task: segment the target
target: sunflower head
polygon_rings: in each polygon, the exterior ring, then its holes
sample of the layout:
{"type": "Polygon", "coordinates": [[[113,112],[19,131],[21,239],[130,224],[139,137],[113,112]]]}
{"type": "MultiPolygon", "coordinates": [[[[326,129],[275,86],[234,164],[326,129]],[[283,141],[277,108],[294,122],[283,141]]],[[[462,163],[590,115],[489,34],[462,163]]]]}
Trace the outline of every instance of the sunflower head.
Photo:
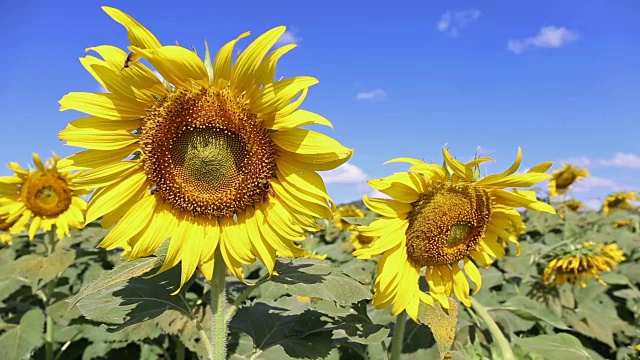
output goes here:
{"type": "Polygon", "coordinates": [[[88,48],[98,55],[81,58],[82,64],[109,93],[69,93],[60,100],[61,110],[77,110],[90,116],[73,121],[58,136],[68,144],[89,149],[61,161],[61,168],[88,170],[73,181],[78,187],[97,189],[88,206],[87,222],[101,217],[104,228],[117,224],[100,245],[106,248],[122,247],[131,259],[151,255],[167,237],[171,239],[165,264],[161,271],[182,263],[182,285],[198,269],[211,280],[215,251],[219,251],[230,271],[240,279],[244,278],[243,266],[259,259],[272,272],[276,255],[287,257],[309,256],[294,242],[306,238],[305,230],[318,230],[317,218],[332,218],[333,204],[317,171],[333,169],[348,160],[352,152],[330,137],[301,127],[313,124],[332,126],[328,119],[300,108],[310,89],[318,80],[310,76],[276,79],[276,67],[281,57],[297,45],[291,44],[273,48],[287,28],[278,26],[260,35],[234,58],[236,44],[251,33],[245,32],[227,43],[212,57],[206,42],[204,60],[190,49],[174,45],[164,45],[142,24],[118,9],[102,7],[108,15],[126,28],[130,45],[126,50],[106,45],[88,48]],[[151,68],[142,63],[139,59],[147,60],[151,68]]]}
{"type": "Polygon", "coordinates": [[[0,198],[0,216],[4,217],[6,222],[12,224],[10,230],[13,232],[20,231],[32,220],[29,226],[29,236],[32,240],[37,230],[42,229],[48,232],[54,225],[59,239],[70,235],[70,229],[81,229],[84,225],[84,211],[87,203],[80,197],[88,192],[76,188],[72,183],[73,175],[67,171],[59,171],[56,166],[59,159],[57,155],[43,163],[39,155],[34,153],[33,157],[35,168],[24,169],[16,163],[10,163],[9,168],[14,171],[14,175],[0,178],[0,193],[4,196],[0,198]]]}
{"type": "Polygon", "coordinates": [[[357,232],[359,231],[351,230],[350,240],[354,248],[354,249],[358,249],[369,246],[374,242],[375,238],[361,234],[361,233],[357,232]]]}
{"type": "Polygon", "coordinates": [[[592,278],[597,279],[601,284],[607,285],[601,278],[599,274],[609,272],[613,269],[617,268],[618,263],[626,260],[623,251],[619,249],[615,243],[607,245],[590,242],[585,242],[580,246],[569,249],[559,250],[551,259],[548,263],[543,273],[543,281],[546,286],[559,286],[565,283],[577,284],[581,287],[586,287],[588,282],[592,278]]]}
{"type": "Polygon", "coordinates": [[[516,174],[521,162],[520,148],[514,165],[502,173],[481,177],[477,166],[491,158],[477,158],[465,164],[451,157],[448,150],[443,148],[444,166],[429,164],[416,159],[407,158],[395,159],[389,162],[406,162],[410,164],[409,171],[396,173],[385,178],[370,180],[369,185],[392,198],[388,199],[369,198],[366,194],[363,200],[367,207],[381,216],[369,225],[356,227],[360,234],[374,238],[370,245],[357,249],[353,254],[360,258],[370,258],[380,255],[374,289],[374,304],[378,307],[392,306],[392,315],[405,311],[415,320],[420,302],[434,305],[433,297],[445,307],[449,307],[448,297],[453,294],[468,307],[471,303],[469,278],[474,284],[476,292],[481,288],[482,278],[475,261],[484,267],[505,254],[505,247],[508,242],[518,245],[518,236],[525,228],[519,212],[514,208],[521,207],[537,211],[556,212],[549,204],[539,201],[533,191],[516,189],[520,187],[530,187],[552,176],[544,173],[553,163],[543,163],[535,166],[526,173],[516,174]],[[428,294],[419,289],[419,279],[423,270],[429,287],[428,294]]]}
{"type": "Polygon", "coordinates": [[[557,170],[552,173],[552,177],[549,181],[548,186],[549,197],[554,198],[565,194],[575,182],[584,177],[590,176],[587,169],[581,169],[569,164],[563,164],[562,169],[557,170]]]}
{"type": "Polygon", "coordinates": [[[633,225],[633,221],[630,219],[627,219],[623,220],[618,220],[614,222],[613,227],[616,228],[626,227],[630,227],[633,225]]]}
{"type": "Polygon", "coordinates": [[[578,200],[574,199],[571,199],[564,201],[557,205],[561,208],[567,209],[573,212],[579,212],[587,206],[582,202],[578,200]]]}
{"type": "Polygon", "coordinates": [[[12,237],[11,233],[17,233],[22,231],[22,229],[19,230],[14,228],[15,222],[9,222],[6,217],[0,217],[0,243],[4,243],[10,245],[12,244],[12,237]]]}
{"type": "Polygon", "coordinates": [[[363,211],[359,208],[353,205],[342,205],[344,206],[339,206],[333,217],[334,223],[337,228],[344,231],[348,231],[354,229],[356,225],[354,225],[342,219],[348,217],[361,218],[365,217],[363,211]]]}
{"type": "Polygon", "coordinates": [[[608,216],[612,211],[619,210],[630,210],[634,208],[630,201],[634,201],[638,200],[638,192],[633,191],[631,192],[619,192],[608,195],[603,202],[603,206],[602,208],[603,214],[608,216]]]}

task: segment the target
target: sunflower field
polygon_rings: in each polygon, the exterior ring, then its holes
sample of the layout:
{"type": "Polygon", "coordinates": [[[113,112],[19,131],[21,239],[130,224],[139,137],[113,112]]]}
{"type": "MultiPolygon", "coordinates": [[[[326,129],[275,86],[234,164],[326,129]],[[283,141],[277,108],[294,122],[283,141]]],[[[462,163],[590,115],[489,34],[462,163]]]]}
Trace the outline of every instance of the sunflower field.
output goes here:
{"type": "Polygon", "coordinates": [[[276,64],[295,44],[272,48],[287,29],[281,25],[265,32],[238,50],[236,44],[251,34],[244,32],[215,51],[206,42],[202,56],[193,49],[162,43],[150,30],[121,10],[105,6],[103,12],[125,28],[130,46],[124,49],[109,45],[90,46],[80,63],[106,92],[69,92],[60,99],[60,111],[72,110],[84,114],[58,133],[59,140],[80,150],[69,157],[44,159],[33,153],[33,165],[7,164],[12,175],[0,177],[0,348],[3,359],[174,359],[394,359],[640,359],[640,211],[637,191],[610,193],[599,209],[591,209],[572,197],[572,186],[590,175],[588,170],[568,163],[551,173],[552,161],[522,169],[523,151],[518,147],[512,163],[489,175],[484,167],[492,158],[477,156],[464,163],[446,146],[441,148],[442,159],[435,164],[408,156],[387,161],[403,164],[405,170],[367,181],[374,195],[348,204],[336,204],[327,191],[321,172],[338,168],[349,160],[354,150],[306,125],[334,126],[321,115],[301,109],[310,87],[319,81],[311,76],[276,77],[276,64]]]}

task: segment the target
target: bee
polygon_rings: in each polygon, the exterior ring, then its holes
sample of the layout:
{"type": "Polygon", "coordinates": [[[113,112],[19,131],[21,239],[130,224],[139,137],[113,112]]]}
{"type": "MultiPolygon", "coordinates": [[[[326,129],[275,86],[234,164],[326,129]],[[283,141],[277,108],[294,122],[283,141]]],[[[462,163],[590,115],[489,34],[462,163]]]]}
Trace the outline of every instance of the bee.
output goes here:
{"type": "Polygon", "coordinates": [[[128,68],[132,65],[134,53],[132,52],[130,52],[127,56],[124,62],[123,69],[122,67],[121,71],[127,68],[128,68]]]}
{"type": "Polygon", "coordinates": [[[274,195],[273,189],[271,186],[269,181],[268,180],[264,180],[260,182],[260,187],[264,192],[263,197],[263,201],[267,201],[269,195],[274,195]]]}
{"type": "Polygon", "coordinates": [[[150,194],[152,195],[159,191],[158,185],[156,184],[152,184],[149,189],[150,194]]]}

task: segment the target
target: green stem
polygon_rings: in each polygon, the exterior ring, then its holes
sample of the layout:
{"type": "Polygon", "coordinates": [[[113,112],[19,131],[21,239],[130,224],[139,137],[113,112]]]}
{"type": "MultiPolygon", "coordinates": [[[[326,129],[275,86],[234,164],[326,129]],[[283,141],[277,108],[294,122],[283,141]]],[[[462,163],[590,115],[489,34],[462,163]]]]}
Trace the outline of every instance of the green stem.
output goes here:
{"type": "Polygon", "coordinates": [[[174,337],[176,348],[175,353],[176,351],[176,360],[185,360],[185,355],[186,351],[185,350],[185,346],[182,341],[178,337],[174,337]]]}
{"type": "Polygon", "coordinates": [[[230,322],[233,317],[242,303],[246,300],[251,293],[261,285],[269,280],[270,274],[266,274],[258,280],[255,284],[250,286],[237,297],[226,315],[226,319],[227,323],[230,322]]]}
{"type": "MultiPolygon", "coordinates": [[[[46,289],[45,313],[46,313],[45,332],[45,352],[46,360],[54,360],[54,322],[48,308],[50,304],[53,293],[55,289],[55,285],[57,280],[57,275],[55,278],[47,283],[46,289]]],[[[48,233],[45,240],[45,245],[47,252],[47,256],[51,256],[55,248],[55,225],[48,233]]]]}
{"type": "Polygon", "coordinates": [[[407,317],[405,310],[396,317],[396,320],[391,345],[391,360],[399,360],[401,355],[402,348],[404,337],[405,328],[407,317]]]}
{"type": "Polygon", "coordinates": [[[478,316],[483,320],[487,326],[487,328],[492,336],[493,340],[497,343],[502,354],[502,360],[514,360],[515,358],[510,345],[508,341],[486,309],[486,308],[474,299],[472,297],[472,307],[475,311],[478,316]]]}
{"type": "Polygon", "coordinates": [[[226,314],[226,294],[225,287],[226,265],[221,253],[220,248],[218,248],[215,253],[213,277],[211,284],[211,300],[210,304],[212,311],[212,336],[213,349],[212,360],[226,360],[227,350],[227,338],[228,332],[226,314]]]}

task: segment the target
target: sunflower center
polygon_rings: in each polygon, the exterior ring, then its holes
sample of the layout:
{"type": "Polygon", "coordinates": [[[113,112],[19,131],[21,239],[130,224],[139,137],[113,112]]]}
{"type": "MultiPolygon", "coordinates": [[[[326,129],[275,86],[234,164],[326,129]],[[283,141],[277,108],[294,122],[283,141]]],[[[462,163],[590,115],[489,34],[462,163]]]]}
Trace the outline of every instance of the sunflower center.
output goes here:
{"type": "Polygon", "coordinates": [[[144,170],[158,195],[175,207],[193,214],[211,217],[220,216],[230,216],[268,197],[270,188],[269,182],[275,169],[276,150],[267,130],[263,128],[260,121],[240,99],[232,97],[227,90],[219,91],[206,89],[190,90],[179,89],[148,110],[141,133],[141,145],[144,170]]]}
{"type": "Polygon", "coordinates": [[[72,201],[72,194],[65,180],[61,178],[52,172],[36,172],[29,175],[22,187],[21,194],[26,207],[33,212],[36,216],[47,217],[54,217],[62,213],[68,209],[72,201]]]}
{"type": "Polygon", "coordinates": [[[490,218],[492,209],[489,194],[483,189],[470,184],[457,184],[435,183],[427,193],[421,195],[419,199],[412,204],[413,208],[409,215],[409,225],[406,232],[408,258],[413,265],[418,267],[436,265],[442,265],[455,263],[467,256],[475,247],[482,237],[490,218]]]}
{"type": "Polygon", "coordinates": [[[559,189],[565,189],[567,188],[574,183],[577,177],[577,176],[574,172],[570,171],[567,171],[560,173],[556,180],[556,188],[559,189]]]}

